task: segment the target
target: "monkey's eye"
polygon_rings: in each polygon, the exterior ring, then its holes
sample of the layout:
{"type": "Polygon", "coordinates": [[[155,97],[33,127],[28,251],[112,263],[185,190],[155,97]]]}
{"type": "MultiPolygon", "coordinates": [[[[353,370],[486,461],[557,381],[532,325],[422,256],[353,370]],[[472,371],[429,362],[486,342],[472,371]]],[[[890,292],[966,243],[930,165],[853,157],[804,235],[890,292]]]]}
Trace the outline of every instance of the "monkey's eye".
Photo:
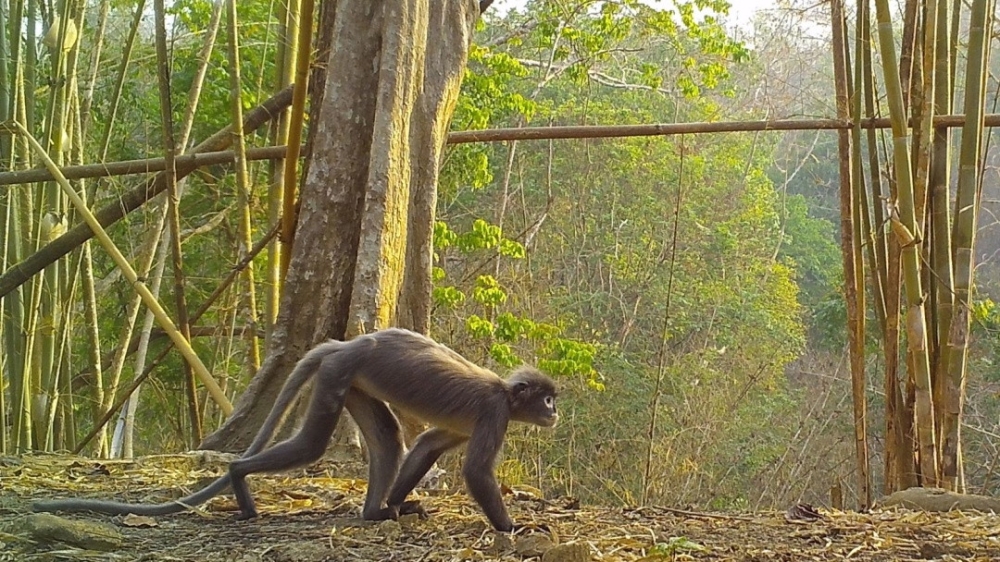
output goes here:
{"type": "Polygon", "coordinates": [[[554,397],[550,395],[545,397],[544,402],[545,406],[550,409],[554,407],[554,403],[555,401],[554,397]]]}

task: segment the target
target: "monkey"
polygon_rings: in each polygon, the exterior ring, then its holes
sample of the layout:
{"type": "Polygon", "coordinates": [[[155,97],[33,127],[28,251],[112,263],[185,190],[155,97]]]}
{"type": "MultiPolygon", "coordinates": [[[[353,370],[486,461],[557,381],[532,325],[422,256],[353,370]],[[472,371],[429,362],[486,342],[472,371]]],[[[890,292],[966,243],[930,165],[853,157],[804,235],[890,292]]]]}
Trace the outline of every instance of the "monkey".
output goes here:
{"type": "Polygon", "coordinates": [[[227,473],[202,489],[181,499],[159,504],[133,504],[100,500],[70,499],[38,501],[31,506],[35,511],[89,511],[108,514],[167,515],[204,503],[231,486],[240,512],[238,519],[254,519],[258,514],[246,478],[253,473],[282,471],[311,464],[323,455],[344,407],[352,414],[369,449],[369,480],[361,518],[372,521],[395,519],[410,512],[427,517],[420,502],[405,499],[441,455],[466,443],[466,456],[462,472],[468,491],[497,531],[510,532],[516,528],[504,505],[494,470],[510,421],[554,428],[559,420],[556,408],[557,390],[553,380],[533,367],[521,366],[504,379],[428,337],[408,330],[391,328],[360,336],[346,342],[328,340],[312,348],[294,367],[250,446],[239,459],[231,462],[227,473]],[[316,379],[301,426],[290,438],[266,448],[292,402],[309,379],[316,379]],[[404,455],[401,427],[389,404],[431,425],[415,439],[412,448],[404,455]]]}

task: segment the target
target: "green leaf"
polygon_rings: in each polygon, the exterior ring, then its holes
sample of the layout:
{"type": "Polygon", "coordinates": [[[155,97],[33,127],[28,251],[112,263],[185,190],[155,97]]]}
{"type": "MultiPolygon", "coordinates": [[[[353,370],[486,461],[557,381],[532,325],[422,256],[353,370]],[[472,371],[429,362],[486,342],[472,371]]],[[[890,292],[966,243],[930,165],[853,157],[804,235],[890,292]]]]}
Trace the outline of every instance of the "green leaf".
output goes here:
{"type": "Polygon", "coordinates": [[[470,335],[476,338],[488,338],[492,336],[493,332],[493,324],[489,321],[476,315],[471,315],[466,320],[466,328],[470,335]]]}

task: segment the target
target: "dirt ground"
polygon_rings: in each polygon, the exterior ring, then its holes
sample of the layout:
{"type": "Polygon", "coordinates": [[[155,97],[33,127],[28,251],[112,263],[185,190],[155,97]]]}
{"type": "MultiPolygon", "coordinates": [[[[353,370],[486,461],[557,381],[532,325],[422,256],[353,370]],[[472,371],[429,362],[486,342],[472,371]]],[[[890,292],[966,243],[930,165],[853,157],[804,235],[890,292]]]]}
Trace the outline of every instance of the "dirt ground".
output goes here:
{"type": "Polygon", "coordinates": [[[461,491],[418,493],[430,518],[366,524],[356,518],[364,495],[364,480],[342,477],[344,473],[361,470],[327,463],[291,475],[255,476],[251,481],[262,517],[252,521],[236,521],[231,495],[215,499],[202,510],[152,519],[88,514],[59,515],[67,520],[89,525],[85,530],[62,531],[62,519],[32,513],[29,506],[34,499],[74,496],[108,498],[137,502],[163,501],[198,488],[223,471],[226,459],[173,454],[130,461],[97,461],[65,456],[0,457],[0,561],[70,560],[235,561],[301,562],[351,560],[436,561],[469,560],[542,560],[546,562],[576,562],[582,560],[709,560],[772,561],[853,560],[894,561],[921,560],[1000,560],[1000,516],[973,512],[932,514],[902,510],[880,511],[864,514],[820,510],[817,520],[799,520],[786,513],[725,514],[688,512],[663,508],[622,509],[579,506],[573,499],[544,499],[524,488],[504,494],[514,520],[528,527],[513,537],[493,532],[474,503],[461,491]]]}

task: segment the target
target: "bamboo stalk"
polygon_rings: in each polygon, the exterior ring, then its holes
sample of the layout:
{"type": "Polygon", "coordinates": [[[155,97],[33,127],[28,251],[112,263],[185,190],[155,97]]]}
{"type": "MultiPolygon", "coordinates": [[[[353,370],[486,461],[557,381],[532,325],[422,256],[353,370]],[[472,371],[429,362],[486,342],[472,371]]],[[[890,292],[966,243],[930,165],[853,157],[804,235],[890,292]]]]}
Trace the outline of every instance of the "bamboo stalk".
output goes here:
{"type": "MultiPolygon", "coordinates": [[[[250,193],[251,189],[246,159],[246,151],[242,110],[242,84],[240,62],[238,23],[236,0],[227,0],[229,74],[230,78],[230,101],[233,142],[236,154],[235,175],[239,214],[239,253],[246,253],[253,245],[250,193]]],[[[254,272],[252,267],[248,267],[243,272],[246,302],[245,310],[250,326],[256,325],[258,315],[254,272]]],[[[254,374],[260,367],[261,357],[259,342],[255,336],[251,335],[247,340],[248,349],[249,371],[254,374]]]]}
{"type": "MultiPolygon", "coordinates": [[[[844,296],[847,310],[849,345],[854,413],[854,425],[859,501],[863,510],[871,506],[871,493],[867,436],[864,358],[864,319],[864,302],[858,289],[859,277],[864,271],[858,271],[855,237],[855,209],[852,180],[853,166],[850,131],[842,129],[838,131],[841,227],[841,248],[844,272],[844,296]]],[[[831,16],[837,113],[839,118],[846,120],[850,114],[850,104],[848,68],[842,0],[831,0],[831,16]]]]}
{"type": "MultiPolygon", "coordinates": [[[[170,82],[170,63],[167,50],[164,0],[154,0],[155,38],[159,96],[161,115],[162,140],[166,167],[163,174],[167,195],[168,224],[170,231],[170,244],[174,285],[173,291],[180,335],[189,344],[191,340],[186,297],[186,285],[181,247],[180,230],[179,196],[177,182],[176,166],[174,159],[177,148],[174,137],[173,110],[170,82]]],[[[189,446],[194,446],[202,440],[204,434],[201,421],[195,377],[192,371],[196,367],[190,362],[185,362],[184,367],[184,374],[188,416],[190,425],[189,446]]],[[[225,396],[220,387],[219,394],[225,396]]]]}
{"type": "MultiPolygon", "coordinates": [[[[854,125],[845,119],[778,119],[772,120],[713,122],[669,123],[630,125],[594,125],[548,126],[517,128],[504,128],[453,132],[448,135],[448,144],[564,139],[615,138],[732,132],[815,130],[830,130],[849,129],[854,125]]],[[[961,127],[965,122],[964,115],[942,115],[934,119],[934,126],[961,127]]],[[[860,123],[863,129],[874,128],[878,129],[891,128],[892,124],[890,118],[867,118],[860,123]]],[[[1000,114],[991,114],[985,119],[985,124],[992,127],[1000,126],[1000,114]]]]}
{"type": "MultiPolygon", "coordinates": [[[[945,466],[947,453],[943,447],[948,429],[946,409],[948,390],[946,385],[950,351],[948,336],[954,309],[954,286],[951,251],[950,176],[951,161],[950,154],[950,133],[947,128],[936,127],[933,132],[929,173],[929,203],[931,238],[930,264],[934,274],[934,301],[937,313],[936,338],[938,352],[934,366],[935,391],[939,397],[936,403],[936,414],[941,416],[942,460],[945,466]]],[[[936,33],[934,66],[935,92],[935,112],[940,113],[949,111],[952,103],[952,90],[950,66],[950,31],[947,0],[934,0],[936,33]]],[[[948,489],[955,490],[955,480],[943,465],[941,484],[948,489]]]]}
{"type": "Polygon", "coordinates": [[[296,58],[293,100],[289,117],[288,152],[285,163],[284,174],[284,193],[282,199],[282,230],[279,239],[280,247],[279,258],[280,276],[283,281],[288,269],[297,221],[296,192],[298,185],[298,161],[304,123],[306,95],[308,91],[309,67],[310,63],[314,9],[314,0],[301,0],[296,58]]]}
{"type": "Polygon", "coordinates": [[[960,440],[960,424],[963,407],[970,323],[971,293],[975,263],[973,251],[980,207],[981,192],[979,184],[985,91],[986,67],[989,57],[993,4],[990,0],[973,0],[970,13],[969,50],[967,59],[964,108],[969,124],[963,129],[960,148],[955,210],[955,221],[952,232],[954,272],[955,308],[948,334],[948,365],[945,389],[945,417],[943,421],[942,472],[949,482],[954,482],[958,475],[960,440]]]}
{"type": "MultiPolygon", "coordinates": [[[[12,69],[9,45],[8,40],[9,22],[7,18],[7,9],[0,10],[0,122],[8,121],[12,116],[11,95],[12,88],[15,82],[15,76],[12,69]]],[[[10,135],[0,133],[0,162],[7,163],[11,162],[12,148],[10,135]]],[[[5,450],[1,446],[0,450],[5,450]]]]}
{"type": "MultiPolygon", "coordinates": [[[[276,76],[275,91],[279,91],[293,84],[295,64],[297,60],[300,12],[299,0],[288,0],[284,2],[278,2],[278,38],[275,56],[276,76]]],[[[264,343],[269,343],[274,324],[277,318],[281,291],[281,273],[280,246],[276,244],[268,248],[266,270],[267,287],[263,315],[266,338],[264,343]]],[[[275,225],[280,219],[282,211],[282,198],[285,190],[284,186],[286,158],[271,160],[269,170],[270,181],[268,187],[268,222],[275,225]]],[[[289,113],[287,109],[281,112],[272,123],[270,143],[275,146],[287,145],[290,132],[289,125],[289,113]]]]}
{"type": "Polygon", "coordinates": [[[879,44],[882,52],[883,70],[893,135],[893,168],[897,185],[897,200],[890,210],[891,226],[902,248],[900,257],[906,298],[906,312],[905,319],[909,359],[913,368],[913,379],[915,387],[915,412],[922,481],[923,485],[935,485],[938,475],[936,434],[924,307],[924,294],[921,282],[920,260],[921,234],[917,229],[915,210],[913,178],[909,148],[909,139],[896,53],[888,0],[876,0],[879,44]]]}
{"type": "MultiPolygon", "coordinates": [[[[640,136],[669,136],[687,134],[733,132],[850,129],[855,125],[849,121],[834,119],[808,120],[739,121],[718,123],[687,123],[608,126],[551,126],[454,132],[449,134],[448,144],[461,144],[475,142],[502,142],[518,140],[547,140],[595,138],[624,138],[640,136]]],[[[78,179],[129,175],[163,171],[165,166],[163,157],[60,167],[61,172],[68,179],[78,179]]],[[[194,168],[235,162],[236,154],[232,151],[205,152],[175,156],[178,168],[194,168]]],[[[0,186],[52,180],[52,174],[45,168],[28,169],[0,172],[0,186]]],[[[280,146],[247,147],[247,161],[287,159],[287,148],[280,146]]],[[[932,120],[935,128],[955,128],[964,126],[965,118],[961,115],[938,115],[932,120]]],[[[888,119],[868,117],[860,121],[860,127],[865,130],[889,128],[891,124],[888,119]]],[[[1000,114],[988,114],[983,123],[989,127],[1000,126],[1000,114]]]]}
{"type": "Polygon", "coordinates": [[[32,147],[56,178],[58,183],[104,247],[129,282],[142,296],[146,305],[153,310],[159,324],[170,336],[172,340],[186,360],[190,362],[199,378],[222,410],[228,415],[232,410],[231,404],[189,344],[183,337],[165,311],[142,281],[139,280],[135,272],[93,214],[89,211],[80,197],[72,188],[66,179],[58,175],[58,169],[54,162],[49,158],[42,147],[19,122],[12,124],[18,133],[25,136],[32,147]]]}
{"type": "MultiPolygon", "coordinates": [[[[5,350],[0,369],[0,388],[9,388],[15,405],[18,403],[17,397],[22,384],[24,373],[24,347],[25,339],[22,334],[25,316],[22,298],[22,291],[18,289],[5,297],[0,303],[0,310],[3,310],[3,316],[0,320],[3,324],[2,341],[5,350]]],[[[0,263],[4,265],[17,260],[19,256],[21,243],[18,199],[20,195],[19,190],[11,190],[0,201],[0,212],[2,212],[4,241],[2,245],[3,259],[0,263]]],[[[16,437],[7,433],[14,428],[4,423],[0,433],[0,452],[7,454],[13,451],[8,440],[16,441],[16,437]]],[[[0,389],[0,414],[4,420],[16,420],[20,415],[16,410],[8,412],[4,392],[0,389]]]]}

